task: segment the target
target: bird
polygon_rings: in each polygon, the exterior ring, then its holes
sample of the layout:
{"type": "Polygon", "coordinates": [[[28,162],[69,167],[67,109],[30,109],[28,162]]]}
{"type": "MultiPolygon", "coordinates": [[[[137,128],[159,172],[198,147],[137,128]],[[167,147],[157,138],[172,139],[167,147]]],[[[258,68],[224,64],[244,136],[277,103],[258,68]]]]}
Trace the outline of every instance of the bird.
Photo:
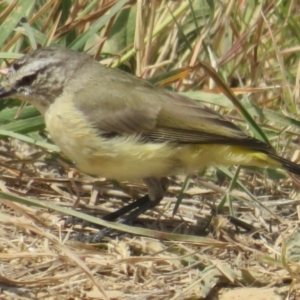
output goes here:
{"type": "Polygon", "coordinates": [[[206,166],[223,165],[228,166],[235,165],[280,168],[300,176],[300,166],[278,155],[271,146],[247,134],[231,121],[208,107],[192,99],[174,92],[153,85],[147,81],[123,71],[102,65],[87,54],[59,47],[48,47],[34,50],[13,63],[6,71],[0,87],[0,98],[13,98],[28,102],[37,108],[44,118],[46,127],[52,139],[62,152],[72,160],[81,171],[90,174],[120,181],[131,181],[142,180],[148,188],[148,194],[122,209],[108,215],[106,220],[115,220],[126,213],[131,212],[125,222],[156,206],[163,198],[169,184],[168,176],[193,173],[206,166]]]}

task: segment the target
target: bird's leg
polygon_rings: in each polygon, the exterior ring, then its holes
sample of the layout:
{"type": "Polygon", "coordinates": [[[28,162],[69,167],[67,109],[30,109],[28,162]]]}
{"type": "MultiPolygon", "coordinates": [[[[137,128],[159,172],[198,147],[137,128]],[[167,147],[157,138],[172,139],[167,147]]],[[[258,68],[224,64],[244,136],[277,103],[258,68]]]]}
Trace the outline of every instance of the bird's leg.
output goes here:
{"type": "Polygon", "coordinates": [[[145,202],[149,201],[149,196],[148,194],[127,205],[118,210],[108,214],[103,217],[102,219],[108,221],[114,221],[140,206],[142,206],[145,202]]]}
{"type": "Polygon", "coordinates": [[[132,209],[133,211],[118,221],[118,223],[128,223],[134,220],[140,215],[144,213],[148,210],[153,208],[158,205],[163,198],[165,192],[168,188],[169,184],[169,180],[166,178],[159,178],[161,179],[154,178],[150,177],[152,178],[147,178],[143,180],[147,186],[148,188],[148,195],[145,196],[141,198],[134,202],[135,206],[134,208],[132,209]],[[138,203],[142,198],[147,197],[144,202],[138,203]],[[133,210],[135,207],[137,209],[133,210]]]}
{"type": "Polygon", "coordinates": [[[159,204],[159,203],[163,198],[165,192],[168,188],[169,184],[169,180],[167,178],[163,178],[159,179],[150,177],[152,178],[147,178],[143,180],[148,188],[148,195],[144,196],[132,203],[118,210],[103,217],[104,220],[110,221],[114,221],[119,218],[130,212],[132,212],[118,221],[120,223],[128,223],[132,221],[136,218],[141,214],[154,207],[159,204]]]}
{"type": "MultiPolygon", "coordinates": [[[[132,203],[116,211],[105,216],[103,219],[109,221],[114,221],[119,218],[118,223],[127,224],[134,220],[140,215],[144,213],[148,210],[153,208],[160,203],[164,196],[165,191],[168,189],[169,184],[169,180],[166,178],[162,178],[158,179],[153,177],[144,179],[144,181],[148,188],[148,195],[146,195],[132,203]]],[[[88,240],[92,242],[97,242],[101,240],[104,236],[108,234],[111,230],[110,228],[106,228],[101,230],[95,235],[88,240]]]]}

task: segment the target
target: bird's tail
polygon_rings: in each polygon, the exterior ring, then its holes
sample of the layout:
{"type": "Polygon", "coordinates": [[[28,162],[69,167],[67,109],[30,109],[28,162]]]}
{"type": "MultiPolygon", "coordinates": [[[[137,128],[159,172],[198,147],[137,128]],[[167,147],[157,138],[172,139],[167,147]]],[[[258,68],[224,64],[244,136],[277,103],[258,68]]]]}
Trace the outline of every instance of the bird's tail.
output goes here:
{"type": "Polygon", "coordinates": [[[297,175],[300,175],[300,165],[297,164],[292,162],[291,161],[281,157],[274,153],[268,153],[268,156],[280,163],[285,170],[297,175]]]}
{"type": "MultiPolygon", "coordinates": [[[[300,164],[297,164],[276,154],[273,148],[264,145],[263,144],[264,148],[258,149],[257,148],[247,149],[239,147],[231,146],[230,149],[230,158],[233,158],[233,160],[230,164],[239,164],[247,166],[267,167],[274,168],[281,168],[296,175],[300,175],[300,164]],[[238,162],[237,160],[241,157],[243,158],[238,162]]],[[[224,160],[224,154],[223,157],[224,160]]]]}

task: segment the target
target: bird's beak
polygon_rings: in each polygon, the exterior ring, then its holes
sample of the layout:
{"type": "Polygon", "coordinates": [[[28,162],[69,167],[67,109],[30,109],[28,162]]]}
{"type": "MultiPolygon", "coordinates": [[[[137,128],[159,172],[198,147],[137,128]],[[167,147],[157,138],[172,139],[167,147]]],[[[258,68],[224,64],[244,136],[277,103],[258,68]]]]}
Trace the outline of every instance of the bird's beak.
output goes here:
{"type": "Polygon", "coordinates": [[[6,76],[8,74],[9,70],[9,68],[0,68],[0,74],[4,76],[6,76]]]}
{"type": "MultiPolygon", "coordinates": [[[[16,93],[16,90],[12,88],[10,89],[5,89],[4,87],[0,87],[0,99],[8,97],[16,93]]],[[[9,69],[7,68],[0,68],[0,75],[6,76],[8,73],[9,69]]]]}

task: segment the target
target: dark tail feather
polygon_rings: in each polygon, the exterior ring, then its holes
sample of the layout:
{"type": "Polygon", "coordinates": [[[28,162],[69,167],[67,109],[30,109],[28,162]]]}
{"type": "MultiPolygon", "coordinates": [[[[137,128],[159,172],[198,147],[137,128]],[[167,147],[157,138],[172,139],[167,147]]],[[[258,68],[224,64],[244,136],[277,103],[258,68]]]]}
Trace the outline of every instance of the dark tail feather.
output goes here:
{"type": "Polygon", "coordinates": [[[268,153],[269,156],[273,158],[277,161],[281,163],[283,168],[288,171],[294,174],[299,175],[300,175],[300,165],[299,165],[288,160],[279,156],[274,153],[268,153]]]}

